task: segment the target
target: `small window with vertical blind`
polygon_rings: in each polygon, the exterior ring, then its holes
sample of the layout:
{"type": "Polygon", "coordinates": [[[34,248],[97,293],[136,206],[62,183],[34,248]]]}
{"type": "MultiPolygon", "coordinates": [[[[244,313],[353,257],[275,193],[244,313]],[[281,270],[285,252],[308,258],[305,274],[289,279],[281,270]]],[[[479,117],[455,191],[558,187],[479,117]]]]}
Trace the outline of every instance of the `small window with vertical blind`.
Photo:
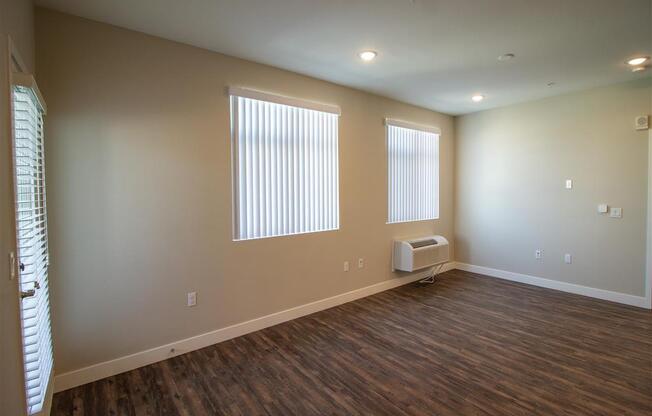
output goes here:
{"type": "Polygon", "coordinates": [[[396,120],[386,119],[386,135],[388,174],[388,223],[394,223],[438,219],[439,215],[439,128],[421,126],[396,120]]]}
{"type": "Polygon", "coordinates": [[[232,121],[232,162],[233,166],[234,240],[244,240],[334,230],[339,228],[338,124],[339,107],[303,101],[240,88],[230,88],[232,121]]]}
{"type": "Polygon", "coordinates": [[[19,263],[19,283],[21,294],[21,309],[23,352],[28,414],[32,415],[42,411],[52,373],[53,359],[50,324],[48,274],[49,263],[45,181],[44,146],[43,121],[44,105],[35,87],[28,87],[32,81],[14,85],[12,105],[13,111],[15,187],[17,252],[19,263]]]}

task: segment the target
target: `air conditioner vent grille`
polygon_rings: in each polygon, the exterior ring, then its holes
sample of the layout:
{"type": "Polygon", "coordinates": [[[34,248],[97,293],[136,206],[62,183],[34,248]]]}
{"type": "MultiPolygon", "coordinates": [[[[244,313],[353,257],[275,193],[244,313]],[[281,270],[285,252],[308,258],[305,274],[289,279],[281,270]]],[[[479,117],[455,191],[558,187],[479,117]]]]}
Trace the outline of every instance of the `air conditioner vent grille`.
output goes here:
{"type": "Polygon", "coordinates": [[[437,244],[437,241],[433,239],[428,239],[426,240],[425,240],[409,242],[412,248],[417,248],[424,247],[437,244]]]}

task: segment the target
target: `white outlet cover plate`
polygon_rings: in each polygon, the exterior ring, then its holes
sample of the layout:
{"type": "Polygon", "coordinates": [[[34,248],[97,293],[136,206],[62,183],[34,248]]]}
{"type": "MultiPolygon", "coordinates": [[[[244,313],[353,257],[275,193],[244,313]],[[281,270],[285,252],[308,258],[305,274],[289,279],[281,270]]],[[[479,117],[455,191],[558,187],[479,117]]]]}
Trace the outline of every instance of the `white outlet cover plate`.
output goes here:
{"type": "Polygon", "coordinates": [[[612,207],[610,211],[610,217],[615,218],[622,218],[622,208],[616,207],[612,207]]]}
{"type": "Polygon", "coordinates": [[[637,116],[635,119],[635,126],[636,130],[647,130],[649,127],[649,116],[645,115],[641,116],[637,116]]]}
{"type": "Polygon", "coordinates": [[[599,204],[598,207],[598,213],[607,213],[609,208],[607,204],[599,204]]]}

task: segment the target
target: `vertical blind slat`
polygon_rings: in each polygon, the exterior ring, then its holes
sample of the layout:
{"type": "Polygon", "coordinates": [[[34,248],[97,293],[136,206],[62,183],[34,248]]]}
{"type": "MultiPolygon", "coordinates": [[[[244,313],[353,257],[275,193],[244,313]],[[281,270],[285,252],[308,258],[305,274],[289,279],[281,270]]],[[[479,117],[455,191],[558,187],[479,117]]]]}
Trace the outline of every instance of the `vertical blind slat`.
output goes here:
{"type": "Polygon", "coordinates": [[[236,223],[234,229],[234,238],[240,240],[337,229],[339,224],[338,174],[337,170],[338,140],[337,130],[338,116],[334,114],[257,100],[233,95],[235,112],[234,129],[234,197],[236,223]]]}
{"type": "Polygon", "coordinates": [[[387,132],[388,200],[388,223],[435,219],[439,218],[439,135],[435,133],[395,126],[387,125],[387,132]]]}

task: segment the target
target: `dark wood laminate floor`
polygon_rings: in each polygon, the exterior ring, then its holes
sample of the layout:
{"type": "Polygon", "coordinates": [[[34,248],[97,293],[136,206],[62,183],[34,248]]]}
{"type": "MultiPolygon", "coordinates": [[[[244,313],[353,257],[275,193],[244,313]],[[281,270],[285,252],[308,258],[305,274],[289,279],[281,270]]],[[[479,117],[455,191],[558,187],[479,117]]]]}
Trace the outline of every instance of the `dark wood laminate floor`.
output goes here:
{"type": "Polygon", "coordinates": [[[645,310],[456,271],[447,272],[434,286],[408,285],[126,373],[56,394],[53,403],[53,415],[435,415],[652,415],[652,312],[645,310]]]}

